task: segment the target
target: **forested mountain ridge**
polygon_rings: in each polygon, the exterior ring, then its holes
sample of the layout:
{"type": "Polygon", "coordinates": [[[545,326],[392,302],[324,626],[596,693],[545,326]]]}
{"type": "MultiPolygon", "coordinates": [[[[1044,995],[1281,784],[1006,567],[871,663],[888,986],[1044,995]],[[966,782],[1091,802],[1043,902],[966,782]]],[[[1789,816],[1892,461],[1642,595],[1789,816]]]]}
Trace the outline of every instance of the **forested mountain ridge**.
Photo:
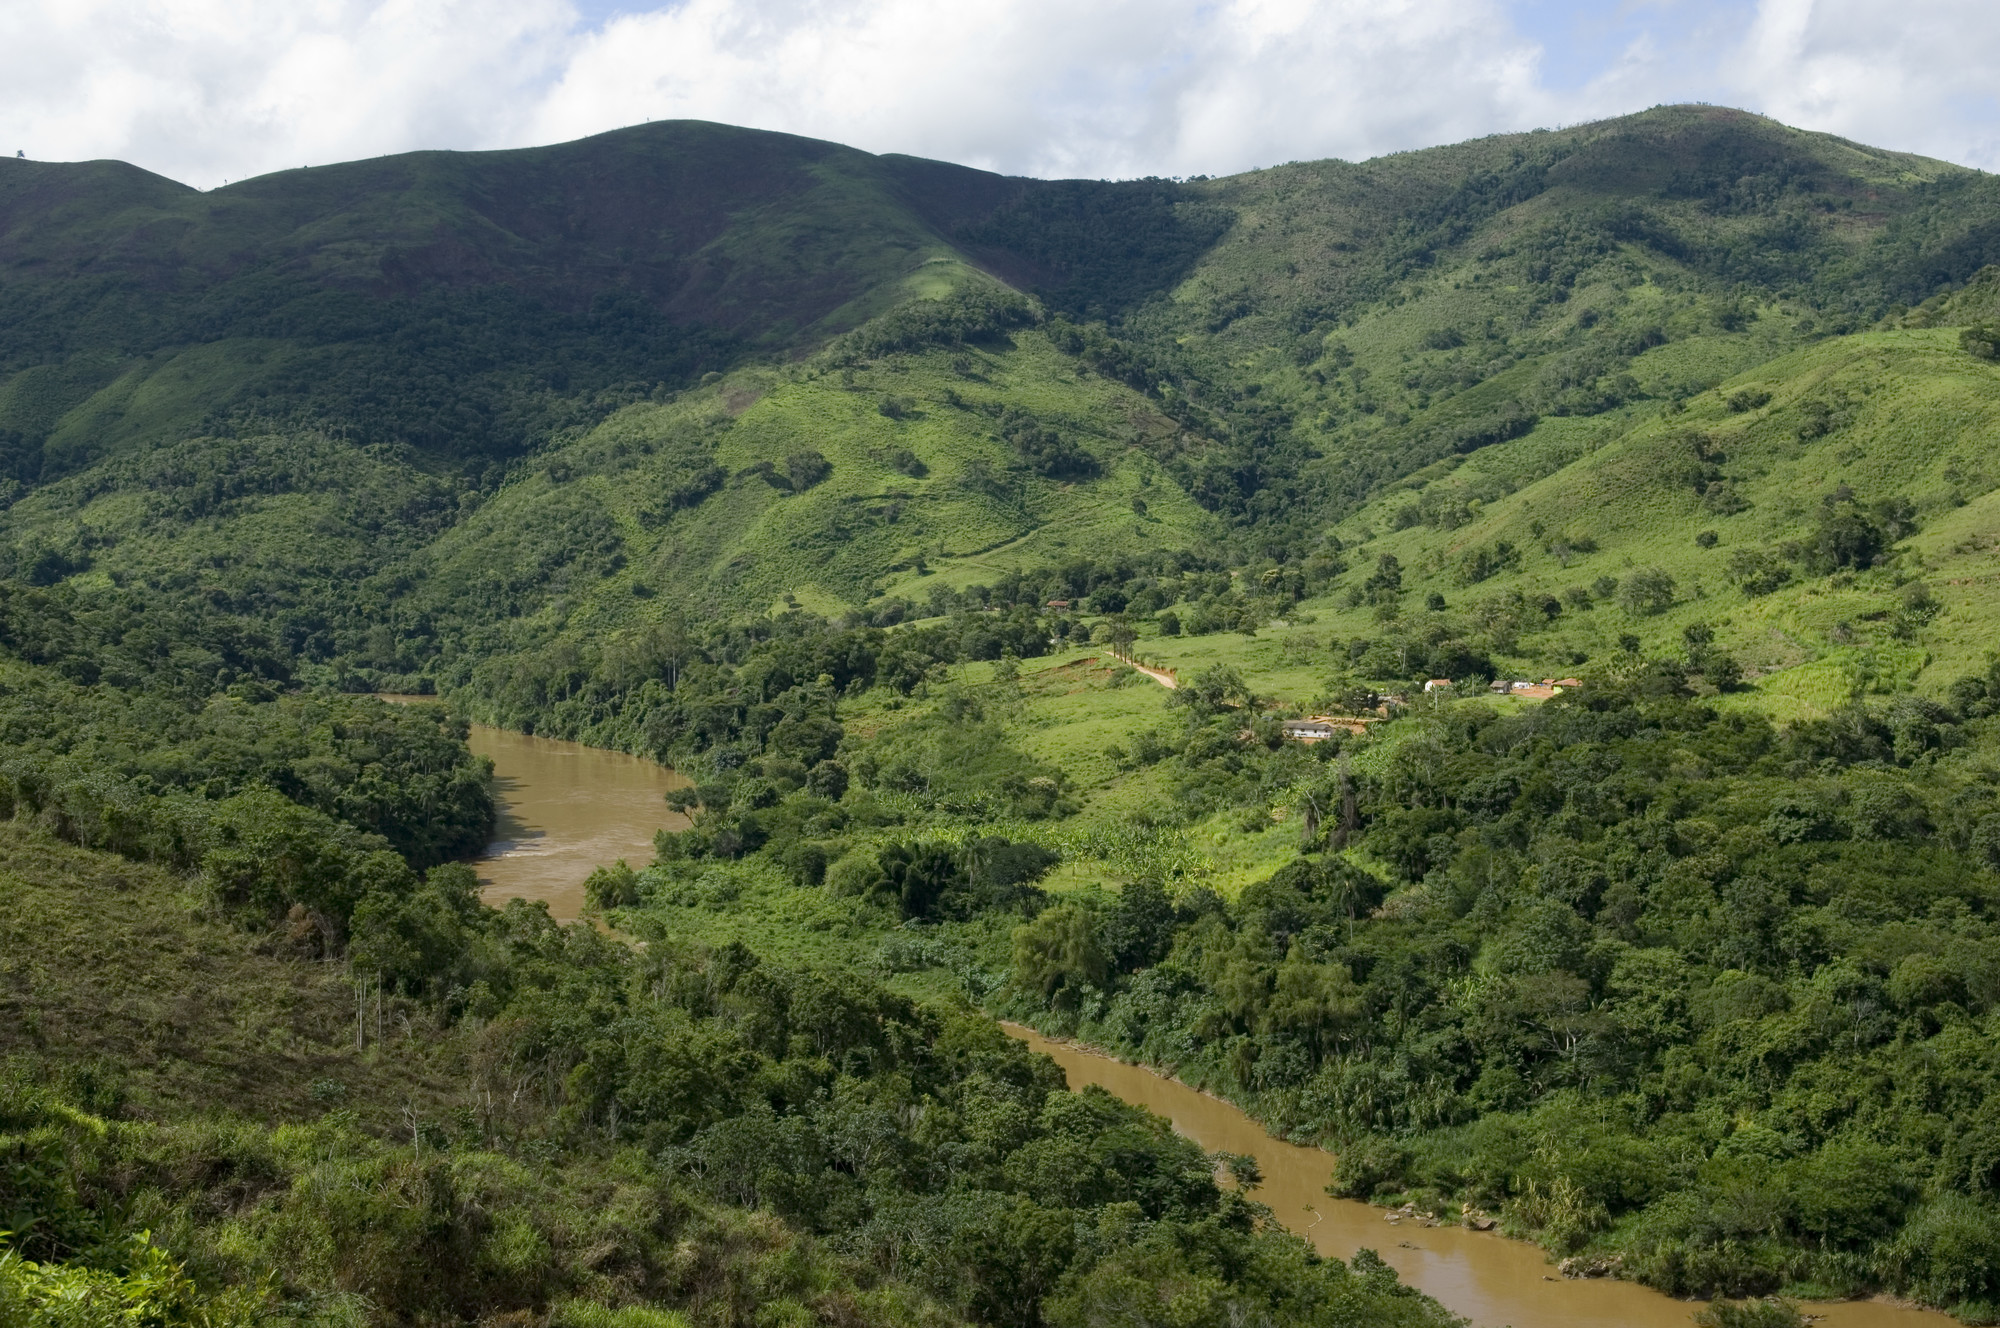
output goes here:
{"type": "MultiPolygon", "coordinates": [[[[571,147],[498,154],[427,153],[278,174],[202,194],[112,162],[70,167],[10,160],[0,182],[8,368],[42,372],[11,392],[8,425],[37,447],[66,412],[108,388],[118,397],[110,417],[132,416],[131,401],[170,393],[140,426],[185,433],[212,414],[248,414],[332,428],[361,442],[397,442],[468,469],[518,454],[564,417],[552,404],[622,387],[642,393],[728,363],[739,341],[788,343],[855,299],[868,300],[944,248],[871,157],[804,140],[701,125],[662,125],[599,137],[571,147]]],[[[98,426],[56,437],[51,458],[17,463],[64,471],[134,432],[98,426]]]]}
{"type": "Polygon", "coordinates": [[[277,175],[201,194],[114,164],[4,163],[10,375],[0,386],[0,426],[21,500],[6,516],[17,575],[36,582],[96,572],[289,620],[288,645],[326,676],[413,677],[445,651],[437,622],[476,600],[485,656],[549,642],[587,604],[590,634],[663,612],[633,595],[683,583],[743,608],[786,597],[830,611],[942,575],[957,587],[1077,549],[1179,546],[1221,522],[1240,552],[1299,564],[1334,521],[1399,477],[1520,438],[1536,473],[1575,455],[1580,427],[1621,430],[1713,383],[1968,276],[1993,245],[1984,176],[1711,108],[1669,108],[1557,133],[1513,135],[1362,163],[1293,165],[1215,181],[1035,182],[706,124],[653,124],[554,148],[487,154],[432,153],[277,175]],[[508,571],[509,589],[469,598],[443,569],[462,559],[508,571]],[[768,555],[822,541],[849,554],[851,570],[768,555]],[[1059,317],[1046,327],[978,268],[1034,291],[1059,317]],[[904,301],[907,305],[877,332],[826,345],[826,335],[904,301]],[[796,500],[786,467],[828,465],[832,483],[796,500]],[[735,377],[683,396],[695,375],[735,365],[735,377]],[[279,532],[313,521],[312,558],[279,532]],[[1114,518],[1138,499],[1149,519],[1114,518]]]}
{"type": "MultiPolygon", "coordinates": [[[[1960,169],[1790,130],[1735,112],[1672,108],[1565,132],[1507,136],[1364,163],[1295,165],[1193,184],[1020,181],[911,158],[875,157],[811,140],[695,123],[649,124],[558,147],[491,153],[423,153],[278,174],[201,193],[117,163],[66,165],[8,160],[0,171],[0,258],[9,340],[0,357],[8,372],[61,365],[79,355],[134,357],[245,337],[302,348],[391,344],[525,370],[561,395],[626,379],[672,385],[690,368],[688,337],[724,337],[705,349],[718,365],[735,337],[757,346],[809,345],[885,306],[930,259],[976,260],[1077,315],[1116,318],[1153,297],[1160,330],[1195,342],[1297,354],[1301,335],[1352,315],[1426,269],[1492,246],[1482,227],[1528,241],[1529,307],[1565,292],[1608,237],[1681,261],[1694,272],[1764,288],[1789,282],[1851,314],[1920,299],[1992,259],[1993,238],[1963,194],[1979,181],[1960,169]],[[537,333],[586,341],[529,350],[491,326],[505,298],[505,319],[553,319],[537,333]],[[1544,234],[1557,217],[1576,235],[1544,234]]],[[[341,432],[366,426],[364,402],[314,396],[268,372],[230,385],[232,395],[284,403],[341,432]]],[[[11,401],[7,428],[46,431],[81,400],[102,363],[11,401]]],[[[408,419],[384,434],[456,456],[505,456],[522,442],[461,429],[448,447],[408,419]]],[[[424,373],[409,363],[376,374],[390,379],[424,373]]]]}
{"type": "MultiPolygon", "coordinates": [[[[808,347],[943,279],[927,263],[965,264],[951,241],[1040,184],[912,158],[878,157],[799,137],[693,122],[661,122],[550,148],[481,153],[426,152],[280,173],[202,193],[115,161],[70,165],[9,160],[0,174],[0,308],[4,308],[3,372],[42,371],[9,395],[6,425],[38,445],[66,413],[115,382],[129,395],[164,371],[159,359],[214,345],[230,360],[228,381],[206,384],[200,364],[182,360],[174,377],[196,382],[157,424],[184,430],[216,410],[301,420],[370,442],[403,441],[451,462],[504,459],[537,442],[492,421],[490,404],[474,420],[453,420],[421,396],[463,392],[455,379],[504,369],[531,381],[480,384],[571,397],[632,384],[642,393],[730,363],[748,350],[808,347]],[[301,378],[354,376],[316,352],[382,356],[363,365],[370,384],[299,382],[301,378]]],[[[110,439],[65,437],[44,464],[58,473],[103,450],[110,439]]],[[[1033,256],[975,245],[996,267],[1033,279],[1042,269],[1033,256]]]]}
{"type": "Polygon", "coordinates": [[[895,163],[828,143],[710,124],[662,122],[555,147],[484,153],[423,152],[281,173],[201,192],[112,161],[74,165],[13,161],[0,176],[0,233],[14,291],[32,291],[54,281],[104,302],[105,316],[70,332],[71,344],[109,343],[142,350],[192,332],[230,330],[228,320],[271,313],[270,305],[337,290],[389,297],[507,282],[552,308],[579,314],[610,289],[627,290],[674,319],[775,338],[786,325],[806,329],[878,276],[882,250],[937,244],[924,212],[944,218],[986,193],[1020,188],[996,177],[932,162],[919,178],[932,196],[915,195],[899,180],[895,163]],[[172,313],[161,311],[162,295],[180,296],[172,313]]]}

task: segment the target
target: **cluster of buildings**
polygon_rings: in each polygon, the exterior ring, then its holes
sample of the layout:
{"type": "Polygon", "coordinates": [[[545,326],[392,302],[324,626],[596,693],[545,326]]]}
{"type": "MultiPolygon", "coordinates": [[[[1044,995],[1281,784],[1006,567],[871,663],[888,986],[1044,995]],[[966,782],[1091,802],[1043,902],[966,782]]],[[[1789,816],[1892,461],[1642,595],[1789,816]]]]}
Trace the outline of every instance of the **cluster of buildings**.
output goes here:
{"type": "MultiPolygon", "coordinates": [[[[1381,720],[1375,716],[1333,716],[1317,715],[1283,722],[1283,731],[1286,738],[1305,743],[1312,743],[1330,738],[1338,731],[1358,734],[1365,731],[1368,725],[1381,720]]],[[[1575,678],[1551,679],[1536,682],[1525,680],[1498,680],[1489,685],[1490,693],[1527,700],[1544,700],[1568,690],[1583,687],[1581,680],[1575,678]]],[[[1430,679],[1423,686],[1426,693],[1450,691],[1456,685],[1449,679],[1430,679]]],[[[1401,704],[1401,697],[1386,698],[1390,704],[1401,704]]],[[[1390,708],[1385,703],[1384,713],[1390,708]]]]}
{"type": "Polygon", "coordinates": [[[1547,699],[1567,690],[1582,687],[1582,682],[1575,678],[1547,679],[1536,682],[1521,680],[1498,680],[1489,685],[1489,691],[1497,695],[1506,695],[1522,699],[1539,700],[1547,699]]]}
{"type": "Polygon", "coordinates": [[[1369,723],[1379,721],[1369,718],[1337,716],[1312,716],[1307,718],[1284,721],[1282,730],[1286,738],[1308,744],[1330,738],[1338,731],[1357,734],[1365,731],[1369,723]]]}

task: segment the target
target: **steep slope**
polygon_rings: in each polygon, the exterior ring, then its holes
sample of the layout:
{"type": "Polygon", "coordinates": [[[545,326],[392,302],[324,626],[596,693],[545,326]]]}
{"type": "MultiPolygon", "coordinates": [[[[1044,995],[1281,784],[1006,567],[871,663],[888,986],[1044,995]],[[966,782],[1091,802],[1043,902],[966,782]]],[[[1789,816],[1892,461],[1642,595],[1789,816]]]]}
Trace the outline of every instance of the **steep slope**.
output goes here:
{"type": "MultiPolygon", "coordinates": [[[[1232,484],[1219,487],[1214,504],[1271,538],[1275,507],[1284,509],[1294,543],[1310,543],[1313,513],[1339,514],[1386,482],[1446,455],[1517,435],[1545,416],[1596,415],[1627,401],[1684,397],[1810,338],[1854,329],[1899,302],[1913,303],[1997,259],[1993,181],[1949,164],[1865,148],[1719,107],[1669,107],[1563,131],[1504,136],[1362,162],[1299,163],[1180,187],[1169,210],[1133,232],[1161,248],[1206,217],[1218,226],[1168,298],[1122,302],[1071,281],[1036,286],[1057,306],[1112,319],[1137,356],[1219,419],[1232,484]],[[1662,342],[1676,349],[1637,374],[1631,361],[1662,342]]],[[[1081,263],[1116,284],[1117,263],[1089,249],[1090,229],[1060,226],[1059,195],[1032,192],[999,212],[984,234],[1041,222],[1048,247],[1068,241],[1081,263]]]]}
{"type": "MultiPolygon", "coordinates": [[[[2000,431],[2000,373],[1985,335],[2000,301],[2000,267],[1867,332],[1813,340],[1682,400],[1632,399],[1600,413],[1528,420],[1525,434],[1438,459],[1389,485],[1328,532],[1347,568],[1330,591],[1300,603],[1312,630],[1253,640],[1217,634],[1247,602],[1173,604],[1176,628],[1202,636],[1148,639],[1143,646],[1188,676],[1218,661],[1239,668],[1260,691],[1301,705],[1362,685],[1398,692],[1436,676],[1562,677],[1648,657],[1725,655],[1725,704],[1754,706],[1784,720],[1822,716],[1853,698],[1917,692],[1940,701],[1955,678],[1984,671],[2000,617],[1992,533],[2000,508],[1992,441],[2000,431]]],[[[1642,385],[1674,373],[1687,349],[1677,342],[1642,351],[1630,370],[1642,385]]]]}
{"type": "Polygon", "coordinates": [[[14,307],[40,312],[51,288],[70,292],[66,308],[45,311],[38,322],[65,326],[74,344],[148,348],[219,329],[213,324],[274,314],[273,305],[341,291],[388,297],[507,283],[556,310],[581,313],[608,290],[628,291],[675,319],[771,339],[811,325],[872,285],[913,268],[938,240],[898,175],[918,180],[949,216],[950,199],[979,188],[1007,190],[1000,178],[935,162],[893,170],[880,158],[825,142],[696,122],[660,122],[552,147],[481,153],[423,152],[276,174],[201,193],[117,163],[54,164],[8,160],[0,171],[0,250],[14,307]],[[77,316],[90,295],[101,301],[101,317],[77,316]]]}
{"type": "MultiPolygon", "coordinates": [[[[1311,162],[1210,181],[1038,182],[706,124],[654,124],[557,147],[489,154],[430,153],[281,174],[201,195],[119,165],[0,164],[0,298],[11,312],[0,430],[16,501],[0,521],[17,578],[142,586],[272,624],[321,678],[464,681],[474,660],[657,621],[797,602],[835,613],[891,593],[915,600],[1066,559],[1196,547],[1241,562],[1353,561],[1351,514],[1373,501],[1372,529],[1400,525],[1412,578],[1441,578],[1487,526],[1419,512],[1415,525],[1458,532],[1434,547],[1403,515],[1402,477],[1442,501],[1486,503],[1540,479],[1581,495],[1595,480],[1546,478],[1646,424],[1763,365],[1794,356],[1963,279],[1994,244],[1988,177],[1715,108],[1676,107],[1553,133],[1507,136],[1360,163],[1311,162]],[[994,277],[1043,296],[1042,311],[1020,305],[994,277]]],[[[1720,571],[1674,573],[1719,594],[1720,571]]]]}
{"type": "Polygon", "coordinates": [[[424,153],[272,175],[202,194],[112,162],[68,166],[8,160],[0,170],[0,374],[0,429],[12,430],[13,470],[24,483],[129,445],[241,418],[310,422],[365,442],[405,442],[469,470],[536,444],[602,393],[678,385],[751,349],[811,342],[880,310],[933,260],[958,261],[922,213],[944,217],[1012,185],[998,177],[929,162],[899,165],[823,142],[696,123],[659,123],[550,148],[494,153],[424,153]],[[921,208],[902,176],[927,191],[921,208]]]}
{"type": "Polygon", "coordinates": [[[428,589],[419,599],[440,607],[478,600],[458,573],[515,565],[520,558],[495,557],[495,541],[532,539],[536,530],[598,526],[617,533],[626,568],[595,591],[600,599],[662,594],[672,600],[769,604],[790,594],[829,611],[855,606],[892,591],[923,597],[931,563],[964,571],[1060,558],[1070,550],[1093,556],[1150,543],[1181,547],[1201,540],[1209,518],[1152,463],[1143,445],[1175,427],[1129,389],[1101,378],[1080,379],[1039,330],[1019,330],[1004,345],[924,348],[838,369],[824,358],[795,369],[747,371],[669,404],[629,406],[579,441],[546,454],[541,470],[515,484],[425,553],[428,589]],[[1027,458],[1011,438],[1029,429],[1048,431],[1071,450],[1055,460],[1027,458]]]}
{"type": "MultiPolygon", "coordinates": [[[[1689,400],[1683,410],[1545,423],[1523,437],[1420,470],[1338,528],[1354,550],[1355,586],[1389,556],[1401,572],[1399,606],[1409,611],[1431,596],[1487,627],[1522,670],[1544,677],[1614,653],[1628,634],[1650,651],[1678,649],[1683,629],[1704,624],[1740,659],[1779,714],[1819,713],[1855,689],[1941,688],[1954,677],[1983,668],[1996,612],[1989,533],[2000,510],[1990,442],[2000,426],[2000,368],[1965,352],[1958,329],[1889,329],[1830,340],[1780,357],[1689,400]],[[1659,594],[1635,599],[1635,579],[1665,575],[1659,594]]],[[[1338,632],[1370,637],[1426,629],[1417,621],[1390,627],[1380,606],[1337,598],[1325,606],[1338,632]]]]}
{"type": "Polygon", "coordinates": [[[569,429],[490,496],[433,474],[411,450],[353,446],[322,434],[274,429],[243,438],[196,438],[111,459],[25,494],[7,513],[18,578],[111,596],[128,589],[199,601],[267,628],[302,657],[310,676],[405,688],[462,680],[477,660],[672,617],[707,619],[793,600],[841,613],[891,591],[922,602],[933,585],[992,581],[1014,565],[1210,542],[1215,525],[1152,456],[1180,428],[1139,391],[1079,368],[999,288],[974,283],[959,297],[916,305],[967,312],[970,327],[944,331],[890,316],[811,360],[744,369],[706,386],[617,405],[601,423],[569,429]]]}

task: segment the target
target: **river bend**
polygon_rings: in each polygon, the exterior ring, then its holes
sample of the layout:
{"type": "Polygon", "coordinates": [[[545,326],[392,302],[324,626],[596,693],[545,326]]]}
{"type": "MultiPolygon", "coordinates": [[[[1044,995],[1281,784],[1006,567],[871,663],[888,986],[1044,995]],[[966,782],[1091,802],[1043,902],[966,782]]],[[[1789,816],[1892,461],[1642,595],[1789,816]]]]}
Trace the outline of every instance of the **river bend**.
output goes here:
{"type": "MultiPolygon", "coordinates": [[[[1266,1179],[1256,1195],[1288,1227],[1304,1235],[1324,1254],[1347,1259],[1360,1247],[1374,1248],[1406,1280],[1482,1328],[1685,1328],[1698,1308],[1628,1282],[1561,1279],[1536,1246],[1456,1226],[1430,1227],[1362,1203],[1332,1199],[1324,1191],[1332,1172],[1333,1155],[1274,1139],[1234,1106],[1164,1076],[1011,1026],[1007,1031],[1058,1062],[1073,1088],[1094,1084],[1169,1119],[1176,1130],[1208,1149],[1255,1156],[1266,1179]]],[[[688,782],[664,766],[618,753],[476,725],[469,740],[473,751],[493,760],[500,817],[495,841],[476,865],[489,903],[516,897],[544,900],[557,920],[574,920],[583,909],[583,881],[594,867],[623,859],[636,868],[651,860],[654,832],[687,824],[663,803],[665,793],[688,782]]],[[[1955,1321],[1941,1314],[1874,1301],[1810,1305],[1809,1310],[1828,1328],[1954,1328],[1955,1321]]]]}

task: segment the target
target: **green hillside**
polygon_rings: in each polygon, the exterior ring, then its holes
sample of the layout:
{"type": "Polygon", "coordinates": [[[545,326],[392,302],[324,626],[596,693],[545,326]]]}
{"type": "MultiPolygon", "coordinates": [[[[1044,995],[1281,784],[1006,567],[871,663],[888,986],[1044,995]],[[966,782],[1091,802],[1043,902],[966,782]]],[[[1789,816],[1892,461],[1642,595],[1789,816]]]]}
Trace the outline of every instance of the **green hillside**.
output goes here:
{"type": "Polygon", "coordinates": [[[1742,113],[1704,108],[1668,108],[1564,132],[1508,136],[1369,162],[1290,165],[1201,186],[1236,211],[1239,221],[1174,294],[1133,321],[1141,342],[1175,341],[1193,364],[1257,387],[1264,417],[1323,460],[1298,462],[1305,491],[1342,505],[1419,466],[1514,435],[1537,418],[1595,416],[1627,404],[1682,398],[1814,337],[1855,329],[1898,300],[1912,303],[1994,261],[1990,181],[1957,168],[1799,132],[1742,113]]]}
{"type": "Polygon", "coordinates": [[[1443,1323],[1371,1256],[1321,1261],[1266,1220],[1244,1160],[1205,1156],[1144,1113],[1060,1083],[991,1024],[1003,1014],[1164,1067],[1339,1155],[1339,1193],[1496,1220],[1555,1253],[1685,1296],[1902,1294],[1980,1323],[2000,1317],[1993,1039],[2000,1034],[2000,468],[2000,187],[1984,174],[1698,105],[1355,162],[1291,163],[1224,179],[1040,182],[725,126],[667,122],[521,152],[408,154],[193,190],[122,164],[0,161],[0,1087],[0,1317],[55,1326],[115,1300],[136,1320],[649,1328],[694,1324],[1443,1323]],[[604,930],[482,905],[465,858],[492,830],[491,772],[464,747],[468,717],[653,756],[685,772],[691,827],[587,883],[604,930]],[[437,693],[444,706],[388,707],[379,692],[437,693]],[[1284,727],[1312,715],[1339,723],[1311,744],[1284,727]],[[1522,696],[1490,683],[1578,679],[1522,696]]]}
{"type": "Polygon", "coordinates": [[[34,581],[101,575],[239,605],[329,678],[432,674],[445,657],[536,646],[559,634],[656,620],[684,589],[742,610],[795,600],[834,613],[895,593],[923,602],[930,572],[954,589],[1069,556],[1204,547],[1300,565],[1388,488],[1447,467],[1484,503],[1715,387],[1963,281],[1994,255],[1984,176],[1708,108],[1664,108],[1617,121],[1349,163],[1294,164],[1220,181],[1033,182],[712,125],[659,123],[554,148],[487,154],[432,153],[277,175],[201,194],[120,166],[6,162],[0,172],[0,289],[14,341],[0,358],[0,432],[16,479],[5,531],[16,575],[34,581]],[[831,469],[798,495],[779,471],[812,452],[831,469]],[[300,520],[321,533],[306,549],[283,537],[300,520]],[[830,345],[827,337],[879,314],[888,321],[830,345]],[[993,276],[1042,300],[1019,310],[993,276]]]}
{"type": "MultiPolygon", "coordinates": [[[[1995,522],[1990,443],[2000,425],[2000,371],[1964,351],[1958,329],[1901,329],[1851,335],[1775,358],[1651,419],[1600,419],[1587,430],[1550,422],[1515,441],[1417,472],[1339,527],[1368,558],[1396,557],[1416,595],[1435,593],[1471,611],[1518,596],[1537,602],[1547,621],[1521,637],[1523,666],[1541,676],[1607,653],[1626,632],[1661,647],[1695,621],[1711,624],[1752,673],[1775,675],[1833,646],[1916,660],[1900,682],[1932,690],[1981,665],[1991,642],[1990,554],[1979,534],[1995,522]],[[1668,599],[1636,614],[1599,580],[1625,581],[1648,569],[1664,569],[1673,584],[1668,599]],[[1850,550],[1820,547],[1842,513],[1855,513],[1863,545],[1850,550]],[[1901,556],[1876,565],[1893,544],[1901,556]]],[[[1759,689],[1790,695],[1774,675],[1759,689]]],[[[1362,614],[1338,620],[1364,631],[1362,614]]]]}
{"type": "Polygon", "coordinates": [[[855,975],[768,963],[741,947],[715,954],[661,944],[649,960],[587,928],[558,929],[538,907],[460,918],[450,977],[475,979],[474,1006],[441,1019],[439,974],[380,992],[310,955],[298,931],[258,936],[209,913],[207,897],[159,869],[67,846],[28,826],[0,826],[0,1048],[10,1070],[0,1085],[0,1203],[8,1221],[0,1300],[14,1322],[71,1325],[106,1310],[165,1324],[545,1321],[664,1328],[693,1323],[1092,1323],[1093,1286],[1161,1276],[1193,1302],[1241,1296],[1301,1325],[1332,1303],[1368,1322],[1429,1327],[1454,1322],[1433,1304],[1257,1229],[1255,1208],[1215,1181],[1213,1160],[1138,1108],[1062,1089],[1060,1075],[971,1010],[921,1007],[855,975]],[[971,1152],[917,1123],[928,1113],[970,1117],[971,1152]],[[889,1153],[854,1169],[850,1156],[861,1132],[889,1153]],[[1075,1222],[1112,1237],[1077,1248],[1075,1222]],[[1100,1159],[1085,1178],[1062,1167],[1077,1156],[1100,1159]],[[1014,1110],[981,1123],[995,1101],[1014,1110]]]}

